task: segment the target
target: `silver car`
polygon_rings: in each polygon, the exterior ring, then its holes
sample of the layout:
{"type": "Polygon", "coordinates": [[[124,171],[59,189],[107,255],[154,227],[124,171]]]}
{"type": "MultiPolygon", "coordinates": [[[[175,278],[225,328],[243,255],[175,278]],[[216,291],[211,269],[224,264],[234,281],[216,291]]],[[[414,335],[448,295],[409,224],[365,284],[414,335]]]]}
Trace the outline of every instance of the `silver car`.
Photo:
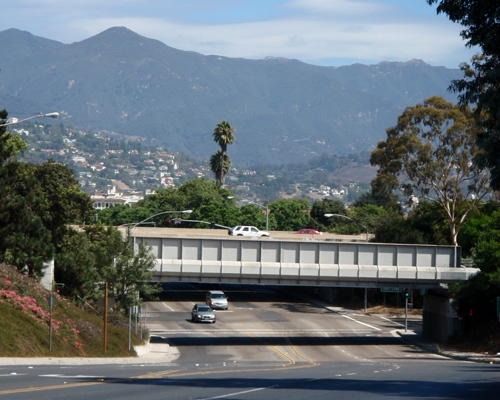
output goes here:
{"type": "Polygon", "coordinates": [[[228,308],[228,299],[222,291],[214,290],[212,290],[207,292],[206,297],[206,304],[212,308],[213,309],[220,309],[227,310],[228,308]]]}
{"type": "Polygon", "coordinates": [[[216,319],[215,314],[212,308],[207,305],[203,304],[195,304],[192,310],[192,321],[195,322],[206,322],[215,323],[216,319]]]}

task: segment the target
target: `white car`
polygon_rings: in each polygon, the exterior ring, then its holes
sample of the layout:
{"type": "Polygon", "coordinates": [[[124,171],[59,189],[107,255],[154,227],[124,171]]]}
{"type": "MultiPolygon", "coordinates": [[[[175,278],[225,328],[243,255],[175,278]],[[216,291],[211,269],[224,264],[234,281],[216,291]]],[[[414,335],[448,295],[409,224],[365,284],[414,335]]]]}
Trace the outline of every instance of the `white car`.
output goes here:
{"type": "Polygon", "coordinates": [[[269,232],[263,231],[258,230],[256,227],[252,226],[236,226],[228,231],[228,234],[234,236],[242,236],[269,237],[269,232]]]}

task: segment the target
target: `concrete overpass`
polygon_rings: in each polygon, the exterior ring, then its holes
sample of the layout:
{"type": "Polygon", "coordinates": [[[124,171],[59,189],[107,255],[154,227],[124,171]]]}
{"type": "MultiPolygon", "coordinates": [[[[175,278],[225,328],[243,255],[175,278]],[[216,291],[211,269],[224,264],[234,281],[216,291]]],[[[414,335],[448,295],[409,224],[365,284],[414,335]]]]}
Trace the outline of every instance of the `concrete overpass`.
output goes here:
{"type": "Polygon", "coordinates": [[[314,236],[293,235],[289,232],[271,232],[271,238],[232,237],[224,230],[153,228],[136,227],[131,230],[131,237],[136,248],[140,243],[149,243],[157,260],[153,280],[174,281],[293,285],[302,285],[324,287],[356,287],[371,288],[393,287],[416,288],[445,288],[448,284],[466,280],[476,273],[478,269],[461,266],[460,247],[449,246],[365,243],[366,236],[337,235],[329,234],[314,236]]]}

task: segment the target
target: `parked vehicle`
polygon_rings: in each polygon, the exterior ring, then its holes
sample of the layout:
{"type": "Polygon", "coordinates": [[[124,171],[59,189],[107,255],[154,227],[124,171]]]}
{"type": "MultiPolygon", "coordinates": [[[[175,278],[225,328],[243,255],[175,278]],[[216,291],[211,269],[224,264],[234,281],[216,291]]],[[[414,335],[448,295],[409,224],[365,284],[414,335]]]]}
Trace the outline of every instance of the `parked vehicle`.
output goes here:
{"type": "Polygon", "coordinates": [[[321,235],[324,233],[313,229],[303,229],[296,232],[291,232],[294,234],[312,234],[321,235]]]}
{"type": "Polygon", "coordinates": [[[206,295],[206,304],[209,306],[213,309],[222,309],[227,310],[228,308],[228,299],[222,291],[212,290],[213,291],[208,291],[206,295]]]}
{"type": "Polygon", "coordinates": [[[256,227],[252,226],[236,226],[228,231],[228,234],[234,236],[242,236],[269,237],[269,232],[263,231],[258,230],[256,227]]]}
{"type": "Polygon", "coordinates": [[[207,305],[203,304],[195,304],[192,310],[192,321],[195,322],[206,322],[215,323],[216,319],[215,314],[212,308],[207,305]]]}

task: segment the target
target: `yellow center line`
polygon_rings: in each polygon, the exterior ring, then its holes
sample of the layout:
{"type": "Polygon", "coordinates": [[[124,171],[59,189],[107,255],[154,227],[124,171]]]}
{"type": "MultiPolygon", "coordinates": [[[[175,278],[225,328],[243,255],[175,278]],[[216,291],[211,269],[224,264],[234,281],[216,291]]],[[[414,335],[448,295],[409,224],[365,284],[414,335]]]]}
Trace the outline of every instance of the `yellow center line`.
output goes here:
{"type": "Polygon", "coordinates": [[[288,344],[291,349],[298,357],[303,359],[309,363],[313,365],[320,365],[320,364],[313,361],[300,354],[294,347],[291,343],[289,339],[286,334],[283,334],[284,338],[285,337],[288,344]]]}
{"type": "MultiPolygon", "coordinates": [[[[183,377],[199,375],[207,375],[225,373],[251,372],[276,370],[279,368],[259,367],[250,368],[231,370],[227,369],[207,371],[185,372],[186,368],[175,370],[167,370],[126,378],[120,379],[121,383],[134,379],[156,379],[164,377],[183,377]]],[[[107,381],[102,380],[97,382],[82,382],[70,384],[36,387],[18,389],[4,390],[0,391],[0,395],[35,392],[70,388],[97,385],[113,382],[116,383],[116,380],[107,381]]],[[[321,365],[303,356],[292,346],[290,341],[286,334],[283,334],[290,348],[298,357],[303,359],[309,363],[309,365],[295,365],[295,360],[275,347],[265,343],[251,333],[247,333],[247,335],[254,338],[284,357],[288,360],[289,364],[285,369],[295,369],[308,368],[321,365]]]]}
{"type": "Polygon", "coordinates": [[[295,360],[284,353],[273,346],[268,344],[263,343],[260,339],[256,338],[253,334],[249,333],[246,334],[256,339],[270,348],[284,357],[289,360],[290,364],[295,364],[295,360]]]}
{"type": "Polygon", "coordinates": [[[17,389],[5,390],[0,391],[0,395],[19,393],[26,393],[40,391],[59,389],[66,388],[79,387],[83,386],[98,385],[105,383],[106,382],[84,382],[80,383],[68,384],[49,386],[39,387],[33,387],[21,389],[17,389]]]}

